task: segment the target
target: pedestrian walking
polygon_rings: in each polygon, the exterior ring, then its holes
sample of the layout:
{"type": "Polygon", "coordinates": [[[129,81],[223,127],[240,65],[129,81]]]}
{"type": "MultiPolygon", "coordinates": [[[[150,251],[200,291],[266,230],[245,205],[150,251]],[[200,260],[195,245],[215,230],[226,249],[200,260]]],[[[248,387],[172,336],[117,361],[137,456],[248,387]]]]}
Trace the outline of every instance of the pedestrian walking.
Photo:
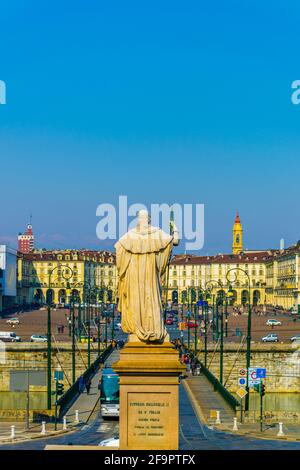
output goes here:
{"type": "Polygon", "coordinates": [[[88,379],[85,386],[86,388],[87,394],[91,393],[90,392],[91,385],[91,381],[92,380],[88,379]]]}
{"type": "Polygon", "coordinates": [[[85,387],[85,381],[83,375],[81,375],[78,380],[78,387],[79,393],[82,393],[85,387]]]}

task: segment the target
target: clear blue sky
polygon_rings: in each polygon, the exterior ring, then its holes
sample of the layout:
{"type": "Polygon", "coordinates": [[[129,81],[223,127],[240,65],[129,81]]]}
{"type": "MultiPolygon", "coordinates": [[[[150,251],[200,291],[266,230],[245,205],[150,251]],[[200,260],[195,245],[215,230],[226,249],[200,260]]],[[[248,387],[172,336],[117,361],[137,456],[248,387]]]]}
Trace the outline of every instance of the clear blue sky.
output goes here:
{"type": "Polygon", "coordinates": [[[231,250],[231,230],[235,212],[239,210],[244,229],[245,248],[278,247],[281,236],[290,245],[300,238],[299,203],[300,107],[291,104],[291,82],[300,78],[299,37],[300,1],[253,0],[203,1],[103,1],[11,0],[0,5],[0,78],[7,84],[7,104],[0,106],[0,169],[1,193],[0,240],[14,245],[17,233],[23,230],[31,212],[39,247],[104,247],[95,236],[97,204],[116,201],[119,194],[127,194],[130,202],[205,203],[205,244],[202,254],[231,250]]]}

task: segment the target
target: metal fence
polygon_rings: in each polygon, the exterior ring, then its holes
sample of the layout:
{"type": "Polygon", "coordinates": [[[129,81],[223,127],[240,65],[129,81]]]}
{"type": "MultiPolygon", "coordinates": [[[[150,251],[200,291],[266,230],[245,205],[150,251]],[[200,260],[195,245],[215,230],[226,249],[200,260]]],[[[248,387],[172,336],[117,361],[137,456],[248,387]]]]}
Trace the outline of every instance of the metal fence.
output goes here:
{"type": "MultiPolygon", "coordinates": [[[[79,390],[79,377],[76,382],[66,391],[62,397],[58,400],[57,405],[59,409],[59,418],[61,418],[68,410],[83,390],[79,390]]],[[[113,348],[111,344],[107,349],[100,354],[100,355],[88,369],[84,372],[83,377],[85,383],[95,375],[99,368],[100,364],[104,363],[107,358],[111,353],[113,348]]]]}
{"type": "Polygon", "coordinates": [[[235,412],[237,407],[240,407],[240,404],[238,400],[229,392],[227,388],[222,385],[221,383],[204,365],[197,358],[197,360],[201,366],[201,371],[212,384],[214,386],[214,390],[220,393],[220,394],[231,408],[232,408],[235,412]]]}
{"type": "Polygon", "coordinates": [[[194,358],[195,362],[201,366],[201,373],[206,376],[206,377],[213,386],[215,391],[217,391],[224,399],[231,408],[232,408],[235,412],[237,407],[240,407],[240,402],[229,392],[227,388],[222,385],[221,383],[213,373],[209,371],[209,369],[196,357],[195,356],[193,352],[189,350],[189,352],[190,356],[194,358]]]}

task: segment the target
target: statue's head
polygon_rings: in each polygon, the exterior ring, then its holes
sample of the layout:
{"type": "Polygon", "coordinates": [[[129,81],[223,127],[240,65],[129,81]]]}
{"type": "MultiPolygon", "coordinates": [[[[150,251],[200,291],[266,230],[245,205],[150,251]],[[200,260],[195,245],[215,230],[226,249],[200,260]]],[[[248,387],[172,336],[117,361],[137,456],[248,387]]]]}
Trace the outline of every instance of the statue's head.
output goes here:
{"type": "Polygon", "coordinates": [[[141,229],[148,227],[150,223],[150,216],[148,212],[149,211],[144,210],[140,210],[138,213],[138,219],[137,226],[141,229]]]}

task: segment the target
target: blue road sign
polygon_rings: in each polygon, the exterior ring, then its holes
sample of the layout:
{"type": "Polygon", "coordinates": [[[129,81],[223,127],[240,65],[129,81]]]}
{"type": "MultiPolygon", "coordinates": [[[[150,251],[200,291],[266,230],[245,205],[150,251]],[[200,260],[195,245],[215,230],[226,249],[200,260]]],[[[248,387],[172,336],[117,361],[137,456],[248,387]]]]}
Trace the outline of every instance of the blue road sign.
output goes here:
{"type": "Polygon", "coordinates": [[[63,380],[64,376],[64,375],[63,371],[54,371],[54,379],[58,381],[59,381],[63,380]]]}
{"type": "Polygon", "coordinates": [[[257,368],[256,371],[256,377],[262,379],[266,378],[266,368],[257,368]]]}
{"type": "Polygon", "coordinates": [[[241,376],[238,380],[238,384],[241,386],[245,386],[246,384],[246,379],[242,377],[241,376]]]}

